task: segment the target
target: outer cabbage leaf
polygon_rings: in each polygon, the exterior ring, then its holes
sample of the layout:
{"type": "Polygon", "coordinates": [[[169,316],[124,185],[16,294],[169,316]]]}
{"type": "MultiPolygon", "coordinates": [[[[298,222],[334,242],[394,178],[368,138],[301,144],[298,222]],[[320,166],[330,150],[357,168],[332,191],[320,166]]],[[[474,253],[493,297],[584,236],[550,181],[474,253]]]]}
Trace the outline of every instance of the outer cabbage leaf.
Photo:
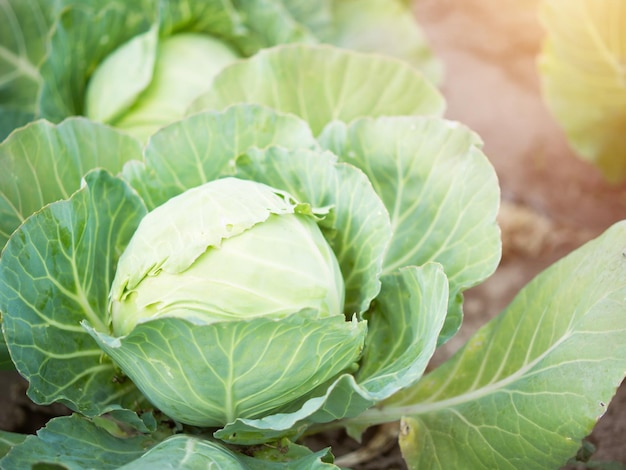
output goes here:
{"type": "Polygon", "coordinates": [[[264,148],[273,145],[279,145],[291,148],[316,148],[317,144],[307,124],[296,117],[277,112],[269,108],[253,105],[235,105],[222,112],[212,112],[200,113],[165,127],[151,138],[145,150],[145,159],[144,163],[134,162],[124,168],[124,176],[140,193],[150,209],[155,207],[190,188],[224,176],[232,175],[234,171],[235,159],[252,147],[264,148]],[[176,160],[172,159],[172,155],[176,155],[176,160]]]}
{"type": "Polygon", "coordinates": [[[383,277],[381,293],[366,316],[369,327],[369,331],[361,364],[356,377],[361,386],[370,393],[381,396],[389,396],[398,390],[418,380],[422,375],[436,347],[437,338],[444,323],[447,308],[448,282],[441,266],[435,263],[427,263],[419,268],[413,266],[400,269],[383,277]]]}
{"type": "Polygon", "coordinates": [[[547,33],[539,61],[544,97],[552,112],[564,130],[571,146],[581,157],[597,166],[609,181],[617,183],[626,179],[626,85],[624,67],[626,60],[626,7],[621,0],[544,0],[542,7],[542,17],[547,33]]]}
{"type": "Polygon", "coordinates": [[[153,404],[166,414],[188,424],[207,427],[217,427],[233,421],[238,417],[254,418],[262,416],[312,390],[317,384],[326,382],[356,362],[361,354],[367,322],[348,322],[342,315],[317,319],[314,312],[301,312],[280,320],[258,318],[247,321],[234,321],[209,324],[195,324],[180,318],[159,318],[138,324],[127,336],[116,338],[97,331],[87,325],[84,326],[100,346],[122,369],[153,404]]]}
{"type": "Polygon", "coordinates": [[[284,470],[298,468],[314,470],[319,469],[335,469],[339,468],[326,461],[332,461],[332,457],[327,449],[314,453],[308,450],[284,441],[277,444],[275,451],[263,453],[259,452],[254,456],[249,456],[238,453],[216,442],[189,435],[175,435],[158,444],[141,457],[120,468],[120,470],[151,470],[155,468],[211,468],[239,470],[284,470]]]}
{"type": "Polygon", "coordinates": [[[107,311],[108,295],[117,260],[146,211],[142,201],[132,189],[103,170],[95,170],[85,176],[85,185],[69,199],[50,204],[27,219],[9,240],[0,259],[0,310],[3,316],[3,332],[17,370],[30,382],[28,394],[33,401],[44,404],[58,401],[86,415],[95,415],[122,406],[140,406],[141,398],[133,383],[117,381],[117,370],[79,324],[84,318],[103,329],[108,324],[107,311]]]}
{"type": "Polygon", "coordinates": [[[45,53],[47,36],[53,22],[54,14],[58,2],[54,0],[1,0],[0,5],[0,72],[0,142],[4,139],[12,130],[32,120],[35,112],[36,99],[41,79],[38,67],[45,53]]]}
{"type": "Polygon", "coordinates": [[[27,435],[0,430],[0,459],[6,455],[13,447],[21,443],[26,439],[27,435]]]}
{"type": "Polygon", "coordinates": [[[0,174],[0,247],[3,247],[14,230],[30,215],[48,203],[67,198],[80,187],[82,177],[90,170],[97,167],[104,168],[114,173],[121,171],[123,164],[133,158],[141,159],[141,149],[138,142],[105,126],[93,123],[83,118],[71,118],[58,125],[53,125],[43,120],[35,122],[13,133],[10,137],[0,144],[0,166],[3,170],[0,174]]]}
{"type": "Polygon", "coordinates": [[[121,438],[114,437],[105,430],[97,426],[90,420],[78,415],[55,418],[49,421],[46,426],[38,431],[36,436],[30,435],[12,449],[0,462],[0,467],[4,469],[31,468],[61,468],[69,470],[82,470],[88,468],[96,468],[104,470],[111,470],[116,469],[139,457],[155,444],[155,437],[151,435],[145,435],[125,436],[121,438]]]}
{"type": "Polygon", "coordinates": [[[141,457],[119,468],[118,470],[151,470],[157,468],[195,468],[245,470],[247,469],[236,454],[224,446],[211,441],[201,439],[196,437],[181,434],[170,437],[152,448],[141,457]]]}
{"type": "Polygon", "coordinates": [[[190,108],[191,112],[209,109],[222,109],[229,105],[242,102],[262,104],[284,112],[294,113],[308,122],[314,134],[318,134],[329,121],[336,120],[348,122],[361,116],[404,115],[439,115],[443,112],[444,102],[439,92],[414,68],[398,60],[381,56],[354,52],[328,46],[314,46],[298,44],[274,47],[260,52],[251,58],[227,66],[216,78],[207,93],[198,98],[190,108]]]}
{"type": "MultiPolygon", "coordinates": [[[[129,137],[121,135],[106,127],[91,123],[81,118],[71,118],[56,127],[45,121],[34,122],[22,129],[16,131],[0,145],[0,165],[4,170],[0,175],[0,247],[4,247],[11,233],[30,215],[48,203],[67,197],[79,188],[82,176],[89,170],[96,167],[102,167],[114,172],[120,171],[123,165],[128,159],[141,158],[141,150],[139,144],[129,137]]],[[[4,338],[0,334],[0,369],[9,369],[13,367],[4,338]]]]}
{"type": "Polygon", "coordinates": [[[92,421],[76,415],[52,419],[35,437],[11,433],[0,433],[0,457],[5,455],[4,443],[14,450],[0,461],[0,468],[63,468],[69,470],[82,470],[87,468],[136,470],[160,468],[212,468],[258,470],[285,470],[294,468],[319,469],[338,469],[332,463],[332,456],[328,449],[314,452],[285,440],[280,441],[264,449],[256,449],[252,455],[245,455],[216,442],[202,437],[183,434],[174,435],[161,440],[169,433],[138,434],[115,437],[92,421]]]}
{"type": "MultiPolygon", "coordinates": [[[[244,444],[255,444],[286,435],[297,436],[309,426],[355,416],[401,389],[413,383],[420,378],[435,349],[438,335],[446,315],[447,305],[447,283],[441,267],[435,264],[429,264],[421,268],[413,267],[403,269],[392,275],[383,277],[382,290],[376,300],[376,304],[368,314],[369,331],[366,340],[365,353],[361,367],[356,376],[344,375],[332,383],[324,384],[303,400],[299,400],[271,415],[256,420],[240,419],[216,432],[215,436],[226,441],[244,444]]],[[[355,425],[348,430],[357,438],[363,427],[355,425]]]]}
{"type": "Polygon", "coordinates": [[[626,222],[622,221],[546,270],[525,287],[502,314],[479,330],[453,358],[426,376],[415,386],[390,399],[385,406],[364,413],[357,421],[370,423],[390,420],[393,415],[404,416],[400,443],[409,468],[433,468],[518,469],[558,467],[577,452],[581,441],[591,430],[597,420],[605,411],[626,370],[626,344],[623,339],[626,328],[626,256],[626,222]]]}
{"type": "Polygon", "coordinates": [[[482,143],[477,135],[458,123],[430,117],[384,117],[376,119],[364,118],[347,125],[337,122],[327,126],[319,139],[321,146],[333,151],[343,161],[356,166],[365,172],[383,201],[391,217],[393,237],[385,257],[384,272],[391,273],[401,267],[435,261],[442,264],[450,283],[450,310],[440,341],[445,341],[456,332],[462,321],[462,291],[481,282],[493,273],[499,261],[501,249],[500,233],[496,223],[500,192],[495,171],[480,149],[482,143]]]}

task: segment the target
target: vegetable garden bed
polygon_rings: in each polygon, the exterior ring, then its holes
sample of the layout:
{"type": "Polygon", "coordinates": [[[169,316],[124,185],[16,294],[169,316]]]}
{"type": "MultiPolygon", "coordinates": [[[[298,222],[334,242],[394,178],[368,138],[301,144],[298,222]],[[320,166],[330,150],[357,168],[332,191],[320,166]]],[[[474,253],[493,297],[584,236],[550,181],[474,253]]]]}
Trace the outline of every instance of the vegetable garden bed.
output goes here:
{"type": "MultiPolygon", "coordinates": [[[[430,52],[404,4],[367,0],[368,8],[355,10],[358,1],[330,2],[317,12],[296,1],[234,2],[230,11],[192,0],[181,9],[163,0],[129,2],[104,8],[89,0],[61,0],[68,5],[51,35],[47,60],[40,49],[20,45],[18,30],[36,24],[18,20],[0,44],[21,59],[24,89],[6,80],[0,132],[45,117],[11,133],[0,145],[0,158],[10,170],[0,177],[0,234],[8,241],[0,260],[0,305],[5,339],[16,366],[31,386],[14,371],[1,371],[0,416],[0,468],[26,468],[41,461],[82,468],[95,462],[146,468],[166,457],[176,466],[187,459],[253,468],[328,468],[334,465],[357,470],[391,468],[626,468],[626,394],[623,386],[611,402],[625,371],[626,225],[626,186],[618,181],[622,165],[589,149],[567,120],[579,116],[562,108],[558,95],[558,60],[545,55],[537,68],[545,33],[537,17],[541,3],[558,7],[559,0],[418,0],[413,10],[435,54],[430,52]],[[80,22],[96,14],[111,34],[93,38],[80,22]],[[130,88],[119,73],[129,61],[138,65],[130,88]],[[196,93],[197,73],[211,77],[211,85],[196,93]],[[205,63],[206,54],[219,54],[221,63],[205,63]],[[604,414],[581,450],[581,440],[604,414]],[[597,165],[584,162],[571,148],[576,148],[597,165]]],[[[6,4],[39,12],[47,9],[34,0],[6,4]]],[[[619,133],[597,133],[620,149],[619,133]]],[[[601,24],[619,15],[609,15],[588,16],[601,24]]],[[[555,54],[567,49],[554,33],[555,54]]],[[[555,20],[543,6],[546,25],[555,20]]],[[[45,13],[34,29],[50,20],[45,13]]]]}

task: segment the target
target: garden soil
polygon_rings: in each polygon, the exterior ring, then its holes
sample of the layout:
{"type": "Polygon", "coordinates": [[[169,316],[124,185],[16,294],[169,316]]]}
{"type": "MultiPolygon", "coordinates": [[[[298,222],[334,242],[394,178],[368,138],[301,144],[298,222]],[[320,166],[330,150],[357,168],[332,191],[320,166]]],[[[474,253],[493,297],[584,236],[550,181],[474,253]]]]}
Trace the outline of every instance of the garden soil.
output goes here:
{"type": "MultiPolygon", "coordinates": [[[[479,133],[484,141],[484,150],[496,169],[502,190],[502,204],[499,217],[503,238],[503,259],[496,273],[483,284],[467,292],[464,324],[459,334],[437,352],[433,366],[451,355],[479,327],[503,309],[524,284],[539,272],[580,245],[598,235],[616,221],[626,218],[626,186],[611,186],[604,182],[599,172],[576,157],[568,147],[562,132],[542,101],[536,63],[543,35],[537,12],[539,0],[417,0],[415,14],[446,70],[442,90],[448,102],[446,117],[464,123],[479,133]]],[[[342,464],[357,469],[405,469],[394,441],[397,425],[371,430],[366,436],[365,447],[357,451],[358,445],[339,432],[323,436],[324,440],[310,441],[312,445],[325,446],[331,443],[342,464]]],[[[49,416],[63,412],[57,407],[40,409],[30,405],[24,395],[25,384],[9,373],[0,373],[0,428],[19,431],[29,431],[41,425],[49,416]]],[[[626,463],[626,386],[622,386],[588,440],[598,448],[594,459],[626,463]]]]}

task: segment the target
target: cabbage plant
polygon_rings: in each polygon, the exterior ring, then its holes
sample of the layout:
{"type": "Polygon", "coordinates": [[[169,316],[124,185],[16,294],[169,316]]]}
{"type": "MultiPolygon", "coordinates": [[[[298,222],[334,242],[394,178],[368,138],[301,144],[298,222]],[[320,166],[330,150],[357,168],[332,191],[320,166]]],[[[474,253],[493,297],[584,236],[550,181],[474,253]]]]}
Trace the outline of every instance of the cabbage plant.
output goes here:
{"type": "Polygon", "coordinates": [[[541,4],[541,15],[546,32],[539,60],[539,69],[545,101],[563,129],[570,145],[580,157],[596,166],[610,183],[621,183],[626,177],[626,86],[624,80],[624,70],[626,35],[626,12],[621,2],[614,0],[578,0],[574,1],[544,0],[541,4]]]}
{"type": "Polygon", "coordinates": [[[283,43],[328,43],[354,50],[376,52],[406,60],[436,81],[441,76],[441,66],[433,56],[408,6],[400,0],[326,0],[315,2],[304,0],[33,0],[6,0],[0,10],[0,25],[9,25],[0,29],[0,140],[14,129],[36,118],[59,122],[69,116],[84,115],[119,128],[144,141],[160,127],[184,116],[187,105],[198,95],[207,90],[215,73],[235,59],[252,55],[261,49],[283,43]]]}
{"type": "Polygon", "coordinates": [[[291,195],[254,181],[235,178],[221,178],[188,190],[149,212],[141,221],[120,258],[110,292],[110,317],[112,336],[90,330],[101,346],[159,409],[180,422],[202,426],[223,426],[238,418],[250,418],[264,416],[354,367],[362,352],[367,322],[344,317],[344,282],[337,259],[314,219],[310,206],[297,203],[291,195]],[[198,354],[206,359],[199,361],[185,360],[198,354]],[[147,361],[136,362],[138,354],[147,361]],[[144,335],[155,338],[147,343],[144,335]],[[172,379],[175,387],[165,386],[172,379]],[[153,368],[146,365],[155,360],[153,368]]]}
{"type": "Polygon", "coordinates": [[[435,349],[456,333],[462,318],[463,291],[490,276],[500,259],[497,176],[481,149],[480,137],[464,126],[441,117],[445,105],[439,92],[412,67],[401,61],[324,46],[282,45],[228,65],[184,117],[153,134],[145,146],[121,131],[76,116],[55,124],[41,119],[15,131],[0,146],[0,219],[3,250],[0,260],[0,306],[3,334],[13,365],[29,382],[28,396],[37,403],[63,402],[74,414],[53,419],[34,437],[1,432],[2,469],[59,464],[69,468],[195,468],[214,465],[226,468],[340,468],[330,449],[307,450],[306,436],[339,427],[358,439],[367,427],[399,422],[399,443],[409,468],[557,468],[574,455],[623,378],[626,353],[623,341],[626,276],[623,221],[553,266],[528,285],[501,315],[486,325],[448,362],[424,374],[435,349]]]}

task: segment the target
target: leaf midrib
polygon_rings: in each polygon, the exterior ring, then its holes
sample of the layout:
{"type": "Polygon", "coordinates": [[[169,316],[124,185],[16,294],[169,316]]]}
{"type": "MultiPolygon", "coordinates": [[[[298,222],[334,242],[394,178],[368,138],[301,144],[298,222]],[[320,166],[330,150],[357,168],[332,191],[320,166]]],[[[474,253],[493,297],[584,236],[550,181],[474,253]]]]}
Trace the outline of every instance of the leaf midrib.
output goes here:
{"type": "Polygon", "coordinates": [[[406,410],[403,415],[418,415],[435,412],[444,409],[452,408],[467,402],[473,402],[485,396],[504,390],[511,384],[525,377],[533,368],[547,357],[564,342],[571,337],[572,332],[568,332],[532,361],[525,364],[512,374],[483,386],[446,399],[430,403],[422,402],[415,404],[402,407],[406,410]]]}

